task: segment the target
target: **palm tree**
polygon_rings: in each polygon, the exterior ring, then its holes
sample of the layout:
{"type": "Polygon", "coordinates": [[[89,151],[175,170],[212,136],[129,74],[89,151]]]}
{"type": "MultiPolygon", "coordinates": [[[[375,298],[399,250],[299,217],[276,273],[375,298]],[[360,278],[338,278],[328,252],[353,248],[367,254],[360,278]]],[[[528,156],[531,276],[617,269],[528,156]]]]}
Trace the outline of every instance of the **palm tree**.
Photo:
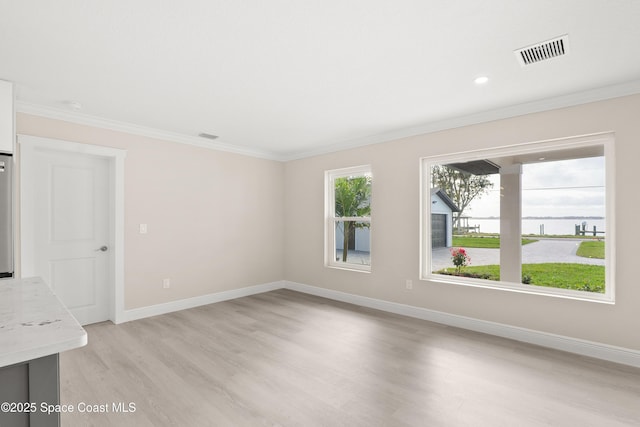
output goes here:
{"type": "MultiPolygon", "coordinates": [[[[371,176],[359,176],[357,177],[335,178],[335,213],[336,217],[341,218],[366,217],[370,216],[371,210],[370,200],[371,196],[371,176]]],[[[345,220],[343,234],[343,246],[342,261],[346,263],[350,234],[357,228],[368,228],[370,224],[366,222],[349,221],[345,220]]]]}

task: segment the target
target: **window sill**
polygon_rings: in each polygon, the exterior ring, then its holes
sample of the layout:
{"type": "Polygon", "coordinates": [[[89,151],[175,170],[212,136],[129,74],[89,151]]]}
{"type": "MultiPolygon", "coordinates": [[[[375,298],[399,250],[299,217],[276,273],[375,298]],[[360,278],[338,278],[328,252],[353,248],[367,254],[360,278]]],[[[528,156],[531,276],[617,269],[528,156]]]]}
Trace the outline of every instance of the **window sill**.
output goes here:
{"type": "Polygon", "coordinates": [[[347,266],[341,265],[325,264],[325,267],[333,269],[350,271],[362,273],[371,273],[371,269],[370,266],[365,267],[367,268],[356,266],[347,266]]]}
{"type": "Polygon", "coordinates": [[[526,294],[568,299],[579,301],[591,302],[615,305],[614,295],[589,292],[529,285],[469,278],[434,274],[430,274],[421,278],[422,281],[427,281],[439,283],[482,288],[494,290],[506,291],[526,294]]]}

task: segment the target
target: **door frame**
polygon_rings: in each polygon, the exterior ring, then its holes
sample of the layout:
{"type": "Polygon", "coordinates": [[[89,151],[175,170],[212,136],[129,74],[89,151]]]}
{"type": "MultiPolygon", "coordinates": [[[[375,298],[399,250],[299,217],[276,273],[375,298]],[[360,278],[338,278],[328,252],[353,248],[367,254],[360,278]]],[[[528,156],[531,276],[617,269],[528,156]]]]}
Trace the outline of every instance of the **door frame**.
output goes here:
{"type": "Polygon", "coordinates": [[[109,294],[109,320],[116,324],[125,321],[124,312],[124,162],[126,155],[126,150],[108,147],[19,134],[17,135],[18,147],[17,163],[19,164],[19,191],[20,197],[19,210],[19,235],[17,239],[20,250],[20,277],[32,275],[35,270],[33,261],[35,256],[33,223],[37,213],[31,201],[32,197],[30,192],[33,187],[35,154],[42,151],[84,154],[104,158],[108,160],[109,182],[109,210],[108,214],[110,225],[109,240],[112,244],[113,250],[110,255],[108,290],[109,294]]]}

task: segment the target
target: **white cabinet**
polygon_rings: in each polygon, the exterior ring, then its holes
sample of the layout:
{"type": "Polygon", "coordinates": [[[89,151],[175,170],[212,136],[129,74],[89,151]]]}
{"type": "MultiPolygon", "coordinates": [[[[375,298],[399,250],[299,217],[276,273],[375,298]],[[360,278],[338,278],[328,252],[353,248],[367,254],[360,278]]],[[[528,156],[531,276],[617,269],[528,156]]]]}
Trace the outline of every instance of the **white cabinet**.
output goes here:
{"type": "Polygon", "coordinates": [[[0,152],[9,153],[13,153],[15,135],[14,128],[14,104],[13,83],[1,80],[0,81],[0,152]]]}

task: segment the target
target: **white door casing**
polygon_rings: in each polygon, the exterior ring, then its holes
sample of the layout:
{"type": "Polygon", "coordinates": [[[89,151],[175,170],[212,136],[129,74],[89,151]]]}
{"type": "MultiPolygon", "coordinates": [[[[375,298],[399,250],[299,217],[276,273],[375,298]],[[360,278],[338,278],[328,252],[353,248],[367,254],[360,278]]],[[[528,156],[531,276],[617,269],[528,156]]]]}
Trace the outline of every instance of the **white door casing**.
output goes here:
{"type": "Polygon", "coordinates": [[[109,319],[117,323],[123,312],[123,243],[122,182],[124,151],[110,148],[19,135],[21,180],[21,273],[23,277],[41,276],[82,325],[109,319]]]}

